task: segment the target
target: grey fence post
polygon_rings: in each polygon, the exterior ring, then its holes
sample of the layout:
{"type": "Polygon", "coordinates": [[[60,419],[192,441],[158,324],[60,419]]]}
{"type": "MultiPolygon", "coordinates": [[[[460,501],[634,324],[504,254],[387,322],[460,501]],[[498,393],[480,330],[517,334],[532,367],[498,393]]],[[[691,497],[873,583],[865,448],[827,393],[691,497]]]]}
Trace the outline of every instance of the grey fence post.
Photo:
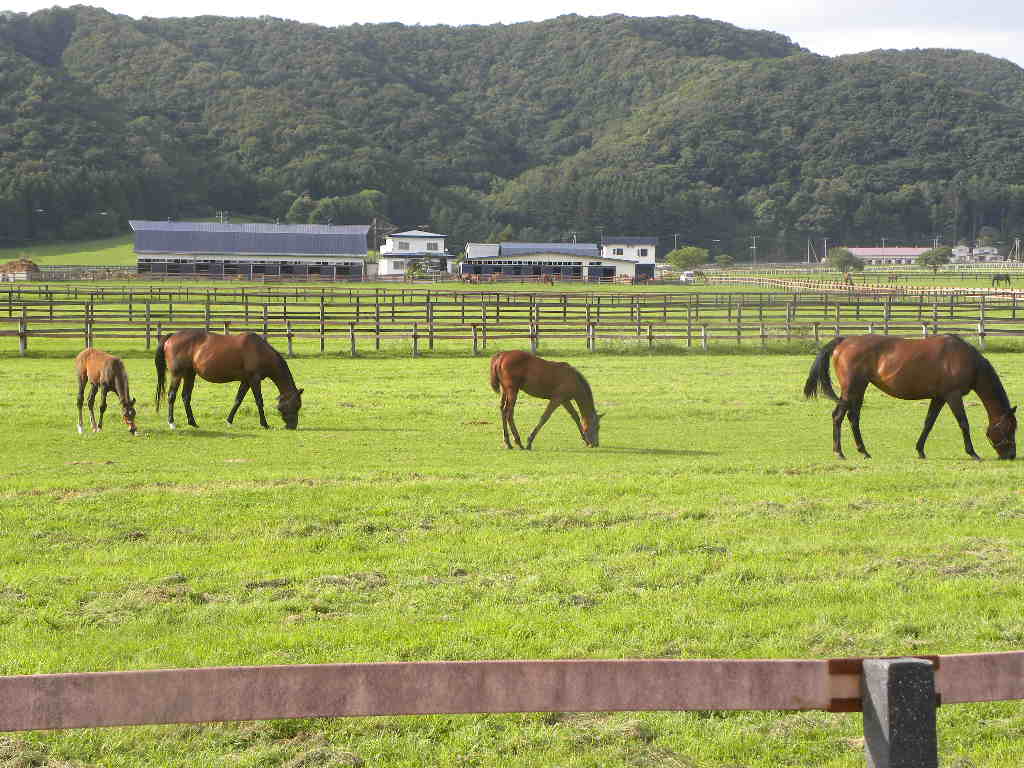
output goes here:
{"type": "Polygon", "coordinates": [[[923,659],[899,658],[895,659],[864,659],[861,680],[866,761],[868,768],[937,768],[936,695],[933,662],[923,659]]]}

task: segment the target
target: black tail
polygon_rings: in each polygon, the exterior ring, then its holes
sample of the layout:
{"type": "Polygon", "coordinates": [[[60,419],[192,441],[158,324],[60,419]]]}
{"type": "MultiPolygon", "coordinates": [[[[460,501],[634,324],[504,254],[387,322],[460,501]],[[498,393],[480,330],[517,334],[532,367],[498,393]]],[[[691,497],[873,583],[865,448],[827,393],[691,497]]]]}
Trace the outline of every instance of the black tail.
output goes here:
{"type": "Polygon", "coordinates": [[[155,402],[156,410],[159,414],[161,401],[165,390],[165,384],[166,362],[164,354],[164,347],[169,335],[159,340],[156,351],[155,360],[157,383],[155,402]]]}
{"type": "Polygon", "coordinates": [[[839,399],[832,386],[830,371],[831,355],[835,349],[846,337],[836,337],[830,341],[820,350],[811,366],[808,378],[804,386],[804,398],[812,398],[817,396],[819,391],[834,402],[839,399]]]}

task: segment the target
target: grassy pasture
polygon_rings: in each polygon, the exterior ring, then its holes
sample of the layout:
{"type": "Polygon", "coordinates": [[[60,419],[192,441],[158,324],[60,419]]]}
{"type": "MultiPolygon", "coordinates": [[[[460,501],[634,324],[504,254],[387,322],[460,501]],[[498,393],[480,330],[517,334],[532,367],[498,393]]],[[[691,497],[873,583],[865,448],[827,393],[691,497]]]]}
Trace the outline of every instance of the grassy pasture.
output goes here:
{"type": "MultiPolygon", "coordinates": [[[[486,383],[486,360],[447,350],[413,360],[394,350],[354,360],[301,349],[291,368],[306,394],[299,432],[261,431],[249,400],[230,429],[222,424],[235,388],[199,382],[193,399],[200,430],[167,431],[151,407],[155,376],[149,354],[105,345],[126,358],[144,433],[130,439],[112,399],[104,434],[76,435],[72,357],[78,348],[51,343],[21,360],[8,339],[0,349],[0,408],[7,426],[0,499],[0,674],[211,665],[484,658],[802,657],[1007,650],[1023,647],[1024,514],[1020,463],[967,461],[954,420],[945,412],[932,432],[927,463],[912,457],[925,406],[869,394],[862,423],[873,461],[831,459],[829,405],[799,397],[811,357],[791,354],[587,354],[578,348],[544,351],[579,365],[607,413],[599,450],[585,449],[565,414],[553,416],[530,453],[503,449],[496,400],[486,383]]],[[[299,765],[703,767],[862,766],[859,716],[818,713],[643,713],[354,719],[120,729],[0,736],[0,765],[299,765]]],[[[944,706],[938,714],[944,766],[1009,767],[1021,764],[1024,705],[1006,704],[944,706]]],[[[992,354],[1012,398],[1024,390],[1024,357],[992,354]]],[[[543,404],[523,397],[517,413],[521,432],[532,430],[543,404]]],[[[983,411],[972,398],[968,411],[982,455],[995,456],[982,437],[983,411]]]]}

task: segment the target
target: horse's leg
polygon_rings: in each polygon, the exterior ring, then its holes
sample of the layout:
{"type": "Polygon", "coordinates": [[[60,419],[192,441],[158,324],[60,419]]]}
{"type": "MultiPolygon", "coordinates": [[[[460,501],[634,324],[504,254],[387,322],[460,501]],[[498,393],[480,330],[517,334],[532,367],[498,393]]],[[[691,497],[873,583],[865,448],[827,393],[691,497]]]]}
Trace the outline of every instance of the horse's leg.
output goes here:
{"type": "Polygon", "coordinates": [[[507,422],[513,438],[520,449],[524,449],[523,448],[519,432],[514,421],[514,410],[517,400],[518,390],[514,389],[510,389],[505,402],[505,411],[507,422]]]}
{"type": "Polygon", "coordinates": [[[537,425],[530,435],[527,442],[526,449],[529,450],[532,448],[532,444],[536,436],[555,410],[561,405],[561,401],[555,398],[552,398],[543,413],[537,425]]]}
{"type": "Polygon", "coordinates": [[[227,424],[231,425],[238,409],[243,401],[245,396],[249,389],[249,383],[245,381],[242,381],[237,392],[235,402],[228,415],[226,420],[227,424]]]}
{"type": "Polygon", "coordinates": [[[501,395],[499,408],[502,419],[502,425],[504,442],[507,448],[511,450],[513,447],[509,439],[508,418],[506,407],[506,402],[507,400],[505,391],[503,390],[501,395]]]}
{"type": "Polygon", "coordinates": [[[195,373],[193,372],[183,377],[182,400],[186,413],[188,424],[194,428],[198,427],[191,408],[191,397],[195,382],[195,373]]]}
{"type": "Polygon", "coordinates": [[[79,374],[78,387],[77,405],[78,413],[78,423],[77,427],[79,435],[84,432],[83,419],[84,393],[87,377],[79,374]]]}
{"type": "Polygon", "coordinates": [[[860,429],[860,414],[867,384],[860,385],[859,382],[856,387],[852,387],[847,396],[849,407],[848,417],[851,427],[857,449],[865,458],[871,458],[864,444],[860,429]]]}
{"type": "Polygon", "coordinates": [[[258,409],[260,425],[265,429],[269,429],[264,410],[264,404],[261,391],[261,384],[259,378],[249,383],[258,409]]]}
{"type": "Polygon", "coordinates": [[[176,428],[174,420],[174,406],[180,384],[181,386],[182,377],[176,374],[173,374],[168,390],[167,398],[168,400],[168,423],[171,430],[176,428]]]}
{"type": "Polygon", "coordinates": [[[833,449],[838,458],[845,459],[841,446],[841,430],[843,421],[847,414],[849,407],[849,402],[845,399],[840,399],[837,404],[832,414],[833,426],[833,449]]]}
{"type": "Polygon", "coordinates": [[[107,407],[107,398],[110,388],[108,385],[104,384],[101,386],[100,409],[100,413],[98,425],[98,430],[102,430],[105,411],[107,407]]]}
{"type": "Polygon", "coordinates": [[[98,384],[92,383],[88,400],[88,405],[90,412],[90,418],[92,431],[94,432],[98,431],[94,408],[95,400],[99,388],[98,384]]]}
{"type": "Polygon", "coordinates": [[[917,442],[916,447],[919,458],[924,459],[926,458],[924,451],[925,443],[935,422],[945,403],[944,399],[940,397],[936,397],[931,399],[928,412],[926,416],[922,432],[917,442]]]}
{"type": "Polygon", "coordinates": [[[947,396],[946,399],[961,429],[963,435],[965,450],[968,455],[977,460],[981,460],[974,450],[970,434],[970,429],[969,424],[964,407],[962,397],[958,392],[947,396]]]}
{"type": "Polygon", "coordinates": [[[571,400],[566,400],[562,405],[573,419],[582,437],[584,432],[581,419],[573,405],[571,400]]]}

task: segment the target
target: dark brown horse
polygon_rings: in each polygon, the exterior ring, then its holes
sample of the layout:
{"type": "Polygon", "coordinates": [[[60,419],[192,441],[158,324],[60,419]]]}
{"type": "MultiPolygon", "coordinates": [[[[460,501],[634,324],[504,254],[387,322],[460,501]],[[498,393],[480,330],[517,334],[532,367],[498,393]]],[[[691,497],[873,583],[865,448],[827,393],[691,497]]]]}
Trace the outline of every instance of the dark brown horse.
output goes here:
{"type": "Polygon", "coordinates": [[[155,358],[157,377],[156,404],[158,412],[165,387],[165,373],[169,369],[172,377],[168,393],[168,424],[174,429],[174,405],[179,385],[183,385],[182,397],[189,425],[197,427],[191,408],[191,397],[196,375],[212,383],[240,382],[234,405],[227,416],[227,424],[231,423],[247,392],[251,390],[258,409],[261,426],[268,429],[261,390],[261,380],[269,377],[280,391],[277,406],[287,429],[296,429],[303,390],[297,388],[288,366],[283,357],[258,334],[223,335],[197,330],[182,330],[160,339],[155,358]]]}
{"type": "Polygon", "coordinates": [[[991,285],[995,286],[1000,283],[1004,283],[1008,286],[1012,285],[1011,284],[1011,275],[1008,273],[993,273],[991,281],[991,285]]]}
{"type": "Polygon", "coordinates": [[[922,432],[916,444],[918,454],[923,460],[925,442],[940,411],[948,403],[962,431],[966,453],[976,459],[981,459],[974,451],[962,397],[974,390],[987,410],[989,424],[986,434],[1001,459],[1015,459],[1016,407],[1011,407],[1008,396],[993,366],[980,352],[957,336],[946,335],[914,340],[875,335],[851,337],[837,337],[824,346],[815,359],[804,387],[804,397],[815,397],[820,389],[826,396],[838,403],[832,414],[833,424],[834,452],[842,459],[841,430],[843,419],[848,416],[858,451],[870,459],[860,432],[860,413],[866,388],[870,382],[890,396],[910,400],[931,399],[922,432]],[[841,396],[837,396],[832,386],[829,370],[830,362],[834,362],[841,387],[841,396]]]}
{"type": "Polygon", "coordinates": [[[497,353],[491,358],[490,381],[493,391],[502,393],[500,406],[505,444],[510,450],[509,429],[518,447],[523,448],[514,419],[514,411],[519,391],[523,391],[532,396],[550,401],[538,424],[529,436],[525,449],[529,450],[541,428],[559,406],[564,407],[576,424],[587,447],[597,447],[601,414],[596,413],[591,387],[581,373],[567,363],[548,361],[529,353],[517,350],[497,353]],[[579,414],[572,404],[573,399],[578,404],[579,414]]]}
{"type": "Polygon", "coordinates": [[[135,405],[135,399],[130,397],[127,373],[122,360],[97,349],[90,347],[85,349],[76,356],[75,363],[78,381],[78,395],[77,399],[78,415],[78,431],[80,435],[84,432],[82,412],[85,386],[87,381],[92,383],[88,401],[92,431],[97,432],[102,429],[104,415],[107,405],[107,396],[110,390],[114,390],[121,404],[124,422],[129,426],[130,433],[134,435],[137,431],[135,405]],[[99,420],[97,424],[94,408],[95,399],[98,390],[102,390],[99,420]]]}

